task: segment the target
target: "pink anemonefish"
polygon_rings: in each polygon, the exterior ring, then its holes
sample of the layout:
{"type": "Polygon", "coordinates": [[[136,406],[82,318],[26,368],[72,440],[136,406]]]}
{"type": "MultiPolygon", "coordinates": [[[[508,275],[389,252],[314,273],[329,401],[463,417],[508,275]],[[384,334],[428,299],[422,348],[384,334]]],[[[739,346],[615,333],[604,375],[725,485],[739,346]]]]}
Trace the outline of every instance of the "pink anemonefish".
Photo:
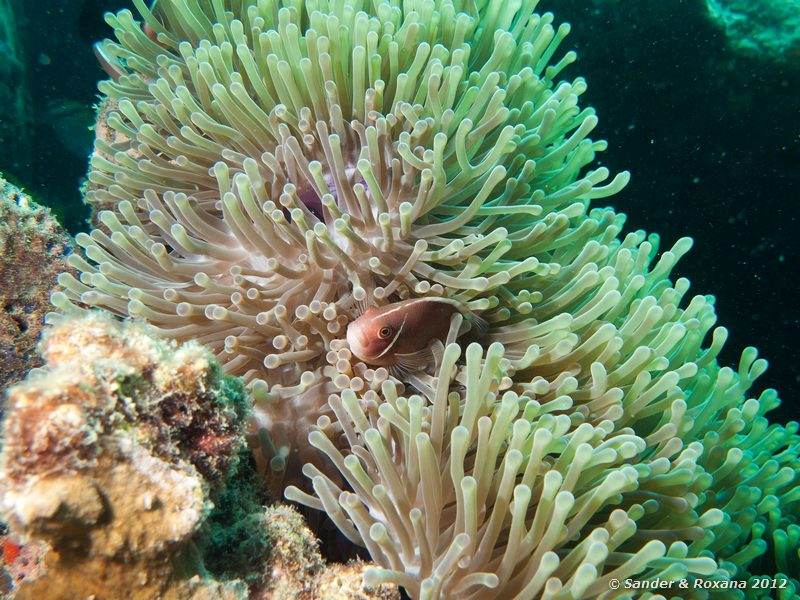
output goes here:
{"type": "Polygon", "coordinates": [[[351,351],[357,358],[369,365],[389,367],[396,371],[414,372],[423,369],[430,364],[433,356],[429,345],[435,340],[444,341],[448,335],[452,316],[457,312],[461,313],[469,327],[463,327],[459,334],[472,330],[478,338],[487,332],[488,324],[485,320],[468,310],[463,303],[447,298],[430,297],[412,299],[389,304],[378,308],[369,308],[359,317],[349,324],[346,337],[351,351]]]}

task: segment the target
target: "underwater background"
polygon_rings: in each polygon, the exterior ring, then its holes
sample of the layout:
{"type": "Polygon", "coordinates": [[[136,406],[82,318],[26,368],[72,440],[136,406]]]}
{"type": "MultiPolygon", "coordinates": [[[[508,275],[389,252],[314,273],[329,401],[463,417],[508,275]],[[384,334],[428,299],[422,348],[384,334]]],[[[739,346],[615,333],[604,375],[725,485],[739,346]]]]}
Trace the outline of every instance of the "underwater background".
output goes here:
{"type": "MultiPolygon", "coordinates": [[[[0,180],[11,202],[0,216],[0,314],[32,342],[14,355],[30,359],[41,330],[28,327],[52,301],[51,328],[39,349],[47,365],[7,394],[0,465],[0,595],[18,589],[21,598],[111,597],[133,585],[146,600],[161,586],[239,600],[281,587],[285,540],[295,539],[302,574],[336,573],[356,542],[375,565],[354,567],[349,580],[359,587],[395,583],[411,598],[533,597],[544,579],[572,597],[592,597],[630,573],[757,590],[759,580],[781,584],[780,600],[799,597],[800,438],[797,421],[797,221],[800,64],[800,0],[542,0],[538,10],[576,27],[559,50],[577,49],[578,67],[571,52],[547,67],[567,28],[550,29],[551,16],[530,15],[538,0],[312,0],[299,17],[292,0],[171,0],[134,0],[0,0],[0,173],[52,210],[84,249],[68,261],[82,277],[60,276],[62,290],[29,302],[13,275],[27,270],[54,279],[70,243],[62,234],[47,236],[49,217],[0,180]],[[408,354],[375,369],[402,332],[378,356],[365,352],[357,323],[377,324],[359,304],[390,302],[390,313],[408,309],[404,294],[471,289],[505,294],[502,269],[521,291],[495,312],[484,296],[468,305],[493,317],[492,345],[448,343],[430,370],[406,371],[408,354]],[[424,57],[428,40],[473,71],[467,76],[488,90],[516,71],[501,108],[439,85],[441,59],[431,54],[427,80],[395,57],[424,57]],[[328,109],[304,108],[321,119],[302,152],[270,172],[296,148],[277,125],[306,83],[316,104],[321,82],[332,101],[328,109]],[[357,5],[396,39],[377,57],[380,77],[360,100],[363,50],[339,35],[361,36],[365,13],[340,15],[357,5]],[[98,121],[98,144],[87,196],[96,209],[113,204],[90,239],[83,197],[101,71],[94,54],[110,57],[100,86],[129,122],[107,112],[98,121]],[[459,98],[459,111],[442,117],[439,158],[406,140],[408,129],[427,135],[414,105],[387,101],[425,94],[433,115],[459,98]],[[200,129],[186,155],[158,148],[173,129],[163,104],[200,129]],[[172,79],[176,105],[148,82],[168,47],[181,52],[172,79]],[[198,101],[210,91],[218,103],[188,115],[182,68],[221,84],[194,89],[198,101]],[[78,316],[86,304],[172,329],[181,346],[157,337],[138,321],[116,321],[100,313],[78,316]],[[226,25],[242,62],[232,67],[206,62],[208,39],[224,54],[226,25]],[[146,27],[123,11],[114,22],[121,44],[91,45],[110,34],[102,14],[136,5],[146,27]],[[413,190],[399,169],[420,176],[418,206],[397,202],[413,190]],[[293,36],[308,25],[309,57],[297,60],[293,36]],[[715,320],[731,332],[723,354],[715,356],[725,332],[700,342],[715,320]],[[261,94],[257,84],[274,87],[252,104],[229,102],[229,93],[261,94]],[[595,199],[592,214],[570,213],[576,196],[595,199]],[[265,502],[282,499],[307,507],[310,532],[295,509],[265,502]],[[141,192],[150,230],[141,225],[130,201],[141,192]],[[518,206],[529,201],[527,181],[540,188],[542,207],[518,206]],[[295,171],[314,157],[322,183],[295,171]],[[494,204],[485,195],[507,176],[508,191],[494,204]],[[607,204],[628,215],[622,240],[607,204]],[[375,105],[397,120],[368,127],[375,105]],[[658,265],[642,231],[661,237],[658,265]],[[275,62],[247,73],[249,53],[275,62]],[[353,75],[323,71],[352,57],[353,75]],[[267,192],[257,165],[258,156],[276,184],[267,192]],[[757,346],[772,367],[750,392],[765,365],[748,346],[757,346]],[[688,248],[687,234],[695,247],[673,272],[671,262],[688,248]],[[580,169],[603,150],[595,176],[580,169]],[[304,230],[317,202],[323,222],[304,230]],[[292,222],[272,202],[282,191],[292,222]],[[285,66],[323,66],[288,77],[285,66]],[[453,137],[451,115],[468,116],[453,137]],[[511,130],[529,132],[505,150],[511,130]],[[354,89],[353,102],[326,90],[354,89]],[[166,555],[175,570],[151,568],[166,555]],[[240,45],[240,26],[255,37],[240,45]],[[544,103],[557,76],[556,100],[544,103]],[[220,110],[228,129],[209,117],[220,110]],[[497,127],[510,114],[517,127],[497,127]],[[359,116],[340,129],[342,114],[359,116]],[[350,234],[342,246],[330,232],[350,234]],[[600,188],[607,172],[621,174],[600,188]]],[[[309,122],[301,109],[286,120],[301,133],[309,122]]],[[[314,597],[341,598],[316,581],[314,597]]],[[[459,338],[460,321],[451,322],[447,340],[459,338]]],[[[376,326],[373,333],[388,340],[393,329],[376,326]]],[[[0,346],[0,373],[10,365],[0,346]]]]}
{"type": "MultiPolygon", "coordinates": [[[[632,182],[610,202],[628,217],[626,230],[642,229],[660,234],[665,248],[685,234],[694,238],[695,246],[676,271],[691,280],[693,292],[716,295],[719,323],[731,331],[719,362],[734,366],[743,347],[754,344],[771,365],[758,387],[777,387],[784,404],[771,415],[774,422],[800,418],[798,362],[800,358],[798,207],[800,178],[800,23],[784,24],[784,30],[743,27],[735,2],[708,0],[548,0],[538,8],[555,12],[556,21],[577,23],[565,45],[578,51],[579,61],[567,74],[586,78],[590,87],[583,101],[596,108],[601,121],[594,137],[609,140],[609,148],[598,159],[612,171],[631,170],[632,182]]],[[[50,206],[72,234],[86,229],[87,210],[79,193],[93,139],[92,126],[97,81],[106,78],[92,52],[92,43],[111,34],[102,13],[134,6],[123,0],[29,0],[0,0],[1,89],[0,96],[0,171],[10,181],[26,189],[37,202],[50,206]]],[[[762,3],[761,12],[798,8],[793,0],[762,3]]]]}

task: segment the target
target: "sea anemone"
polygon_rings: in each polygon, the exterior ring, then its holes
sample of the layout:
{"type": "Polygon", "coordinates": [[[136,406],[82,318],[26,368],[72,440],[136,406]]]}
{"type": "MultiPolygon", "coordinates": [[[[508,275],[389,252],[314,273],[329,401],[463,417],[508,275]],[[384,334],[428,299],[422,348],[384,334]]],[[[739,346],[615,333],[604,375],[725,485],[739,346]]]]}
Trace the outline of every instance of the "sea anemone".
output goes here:
{"type": "MultiPolygon", "coordinates": [[[[569,27],[552,28],[552,15],[535,15],[533,2],[501,14],[496,3],[481,7],[482,21],[468,3],[346,3],[330,9],[312,4],[190,2],[164,1],[153,12],[138,3],[146,28],[127,11],[108,16],[119,42],[106,41],[99,52],[115,65],[115,79],[99,85],[115,107],[106,118],[114,139],[98,139],[89,177],[88,200],[97,210],[98,229],[76,237],[86,254],[71,259],[81,278],[65,275],[52,302],[65,314],[84,304],[146,319],[168,337],[199,340],[213,350],[227,372],[243,376],[260,402],[272,437],[296,448],[325,407],[329,393],[351,387],[380,386],[380,376],[353,361],[347,348],[332,350],[359,302],[380,303],[420,295],[447,295],[464,303],[498,325],[524,320],[563,267],[569,268],[585,243],[613,238],[622,222],[609,211],[588,212],[589,200],[611,194],[625,184],[627,173],[602,186],[608,169],[581,171],[605,144],[586,139],[598,120],[591,109],[578,109],[578,97],[586,88],[583,80],[555,83],[556,76],[575,58],[574,52],[549,65],[569,27]]],[[[552,341],[570,334],[560,318],[552,341]]]]}
{"type": "Polygon", "coordinates": [[[567,591],[575,597],[601,595],[613,577],[744,579],[753,560],[771,548],[779,569],[790,573],[800,537],[797,530],[798,427],[769,425],[762,414],[778,405],[773,390],[745,402],[745,393],[767,364],[747,348],[737,373],[716,363],[727,332],[715,326],[713,298],[699,295],[684,302],[690,283],[669,275],[692,241],[685,237],[659,255],[659,237],[636,232],[621,236],[625,216],[589,204],[622,189],[629,176],[587,167],[605,144],[587,138],[598,121],[592,110],[577,106],[585,81],[559,79],[576,54],[558,49],[569,28],[535,12],[536,1],[287,2],[264,0],[161,0],[152,11],[136,0],[142,24],[126,10],[108,18],[118,38],[97,48],[114,80],[102,83],[110,132],[97,140],[87,192],[99,228],[76,239],[86,252],[70,259],[81,277],[63,276],[52,301],[63,315],[98,306],[118,315],[143,317],[168,337],[197,340],[211,347],[228,373],[244,377],[259,408],[262,452],[275,473],[305,459],[315,495],[290,487],[289,496],[325,511],[350,539],[366,546],[383,569],[369,571],[368,580],[398,582],[416,597],[533,597],[567,591]],[[481,314],[491,325],[487,338],[463,352],[455,341],[456,322],[431,368],[402,380],[356,359],[346,345],[345,329],[363,307],[423,296],[446,296],[481,314]]]}
{"type": "MultiPolygon", "coordinates": [[[[639,460],[634,466],[627,463],[645,452],[648,443],[631,431],[617,430],[611,421],[576,425],[569,414],[507,389],[508,364],[503,366],[503,347],[495,342],[485,354],[476,343],[467,349],[466,366],[469,376],[464,395],[450,391],[450,378],[461,350],[455,343],[447,347],[437,389],[431,397],[401,396],[392,382],[383,387],[385,402],[370,410],[348,389],[332,404],[345,427],[352,453],[345,457],[321,432],[311,433],[310,442],[328,454],[346,478],[352,493],[339,489],[312,467],[305,469],[313,479],[315,499],[291,487],[286,495],[326,511],[349,538],[366,544],[372,556],[386,568],[367,571],[367,581],[393,581],[403,586],[413,598],[537,597],[546,590],[550,596],[557,591],[575,598],[596,596],[609,589],[610,579],[622,580],[648,568],[662,577],[699,573],[712,576],[718,565],[709,557],[687,559],[689,547],[676,536],[669,549],[657,536],[645,542],[648,530],[642,505],[629,503],[613,511],[623,494],[635,492],[654,475],[674,478],[682,463],[695,462],[692,451],[676,454],[673,461],[639,460]]],[[[721,520],[717,510],[687,520],[693,525],[712,525],[721,520]]],[[[683,495],[697,483],[695,470],[677,484],[683,495]]]]}
{"type": "MultiPolygon", "coordinates": [[[[383,566],[366,571],[367,584],[395,582],[416,598],[479,598],[598,597],[612,588],[612,581],[688,582],[693,590],[709,585],[741,587],[753,573],[781,570],[776,580],[791,593],[798,585],[786,575],[797,569],[798,426],[769,425],[762,414],[778,405],[773,390],[744,402],[744,393],[764,366],[748,348],[737,373],[697,357],[684,368],[635,372],[609,386],[605,366],[592,362],[588,382],[570,377],[569,390],[537,394],[515,374],[498,342],[485,351],[475,343],[466,349],[466,365],[459,369],[460,346],[451,343],[445,351],[434,389],[421,394],[405,395],[394,380],[383,383],[381,400],[346,389],[329,401],[348,439],[347,452],[342,452],[324,427],[309,436],[309,442],[329,457],[346,483],[342,485],[309,463],[303,470],[313,483],[313,496],[291,486],[285,494],[291,499],[326,512],[348,538],[367,547],[374,561],[383,566]],[[747,568],[772,545],[773,556],[755,569],[747,568]],[[655,373],[655,386],[643,391],[655,373]],[[465,384],[453,381],[459,370],[465,384]]],[[[620,377],[626,369],[618,364],[614,372],[620,377]]]]}

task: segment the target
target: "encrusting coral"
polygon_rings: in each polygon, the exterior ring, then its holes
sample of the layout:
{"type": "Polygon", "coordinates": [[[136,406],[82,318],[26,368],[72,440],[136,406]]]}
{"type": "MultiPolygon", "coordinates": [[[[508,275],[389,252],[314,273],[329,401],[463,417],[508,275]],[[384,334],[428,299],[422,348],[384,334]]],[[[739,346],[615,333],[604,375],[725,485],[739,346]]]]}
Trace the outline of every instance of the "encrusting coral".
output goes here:
{"type": "Polygon", "coordinates": [[[24,378],[29,369],[42,365],[41,359],[35,350],[43,329],[45,314],[50,308],[49,297],[59,272],[76,273],[66,264],[66,258],[73,250],[74,244],[46,208],[38,205],[25,193],[0,178],[0,308],[0,398],[8,386],[24,378]]]}
{"type": "Polygon", "coordinates": [[[44,566],[44,559],[48,550],[46,544],[33,542],[23,543],[9,531],[4,523],[0,529],[0,550],[3,554],[0,558],[0,594],[4,598],[13,598],[13,590],[17,588],[27,579],[34,579],[40,575],[44,566]]]}
{"type": "Polygon", "coordinates": [[[692,244],[685,237],[660,254],[658,236],[622,232],[624,216],[589,204],[624,187],[627,173],[610,180],[607,168],[585,169],[605,144],[587,138],[598,121],[592,110],[577,106],[585,81],[558,79],[576,55],[557,50],[570,27],[552,27],[553,15],[534,13],[536,2],[388,1],[162,0],[151,10],[136,0],[143,24],[125,10],[109,18],[118,38],[97,48],[113,80],[100,85],[110,99],[106,124],[115,133],[96,142],[88,194],[100,227],[76,239],[86,252],[69,260],[81,275],[61,277],[53,321],[95,305],[116,314],[142,316],[166,336],[207,343],[228,372],[244,377],[259,407],[263,457],[277,474],[306,459],[314,494],[292,487],[286,496],[325,511],[348,538],[367,547],[379,567],[366,570],[367,583],[395,582],[416,598],[607,597],[610,579],[689,579],[693,585],[746,581],[753,573],[778,574],[792,594],[800,546],[797,425],[770,425],[763,415],[779,403],[772,389],[750,399],[746,393],[767,364],[746,348],[737,371],[716,363],[727,333],[715,325],[713,297],[688,295],[689,281],[670,278],[674,265],[692,244]],[[346,327],[362,307],[422,296],[448,296],[487,319],[492,327],[480,346],[455,344],[456,318],[434,364],[403,381],[355,359],[344,341],[346,327]]]}
{"type": "Polygon", "coordinates": [[[154,337],[140,326],[116,323],[106,316],[93,315],[85,319],[69,321],[47,334],[42,351],[48,365],[11,390],[4,431],[5,445],[0,463],[0,513],[16,535],[45,542],[52,548],[45,560],[46,570],[37,578],[22,581],[15,598],[117,597],[121,588],[132,598],[242,598],[247,596],[243,582],[219,583],[201,578],[202,564],[191,544],[210,506],[209,495],[220,483],[242,443],[245,416],[243,388],[232,378],[223,376],[207,350],[196,344],[174,345],[154,337]]]}
{"type": "Polygon", "coordinates": [[[295,509],[286,505],[276,505],[267,508],[264,517],[271,547],[267,580],[264,590],[258,598],[266,600],[314,600],[318,599],[345,600],[399,600],[400,596],[395,586],[376,586],[372,588],[364,586],[362,572],[371,566],[357,560],[347,564],[325,564],[317,548],[318,542],[295,509]]]}

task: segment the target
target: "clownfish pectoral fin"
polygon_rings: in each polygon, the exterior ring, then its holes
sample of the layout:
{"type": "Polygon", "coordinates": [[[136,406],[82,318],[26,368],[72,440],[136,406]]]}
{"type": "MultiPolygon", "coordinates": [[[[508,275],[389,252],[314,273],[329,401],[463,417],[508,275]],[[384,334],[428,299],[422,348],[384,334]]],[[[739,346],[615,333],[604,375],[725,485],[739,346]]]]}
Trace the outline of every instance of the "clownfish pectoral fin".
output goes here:
{"type": "Polygon", "coordinates": [[[410,353],[394,355],[394,364],[407,372],[421,371],[426,369],[434,364],[434,353],[427,347],[420,350],[410,353]]]}
{"type": "Polygon", "coordinates": [[[386,367],[390,375],[396,379],[402,382],[406,382],[411,374],[411,372],[406,369],[402,366],[396,363],[389,365],[386,367]]]}
{"type": "Polygon", "coordinates": [[[486,336],[489,330],[490,326],[489,322],[485,319],[477,315],[473,314],[469,320],[471,325],[470,333],[473,338],[477,340],[480,340],[486,336]]]}

